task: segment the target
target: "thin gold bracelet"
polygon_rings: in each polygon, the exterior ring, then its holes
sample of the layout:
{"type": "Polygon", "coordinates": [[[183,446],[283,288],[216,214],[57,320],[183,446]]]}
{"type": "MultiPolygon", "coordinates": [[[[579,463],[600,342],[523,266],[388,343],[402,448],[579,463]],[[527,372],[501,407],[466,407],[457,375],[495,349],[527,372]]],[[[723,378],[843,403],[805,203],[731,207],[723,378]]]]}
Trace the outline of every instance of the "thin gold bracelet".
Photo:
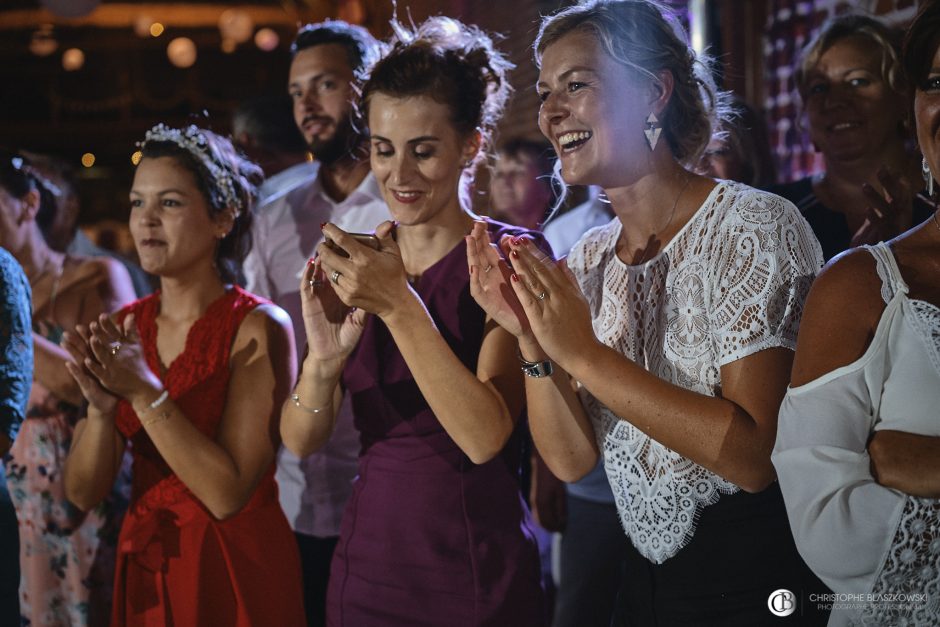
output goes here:
{"type": "Polygon", "coordinates": [[[168,419],[172,413],[172,408],[161,411],[157,416],[156,416],[145,421],[141,421],[141,423],[144,427],[148,427],[154,424],[168,419]]]}
{"type": "Polygon", "coordinates": [[[313,408],[302,404],[298,394],[294,393],[289,397],[296,407],[309,414],[318,414],[332,408],[332,402],[325,406],[320,408],[313,408]]]}

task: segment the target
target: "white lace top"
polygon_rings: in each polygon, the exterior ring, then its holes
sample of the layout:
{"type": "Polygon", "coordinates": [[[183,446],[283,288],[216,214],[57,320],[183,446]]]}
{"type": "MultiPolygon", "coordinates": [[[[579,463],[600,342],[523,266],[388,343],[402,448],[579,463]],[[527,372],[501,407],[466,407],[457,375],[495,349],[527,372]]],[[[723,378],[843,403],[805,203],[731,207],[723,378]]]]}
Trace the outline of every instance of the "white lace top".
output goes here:
{"type": "MultiPolygon", "coordinates": [[[[804,300],[822,260],[820,248],[809,227],[791,203],[779,197],[732,182],[719,182],[697,213],[654,259],[637,266],[626,265],[614,252],[622,224],[618,219],[588,232],[571,251],[567,260],[591,307],[594,331],[600,340],[659,377],[684,388],[710,396],[721,396],[721,366],[769,347],[794,348],[804,300]]],[[[737,492],[738,487],[655,441],[630,424],[630,416],[617,416],[582,388],[581,398],[591,419],[625,531],[640,553],[657,564],[675,555],[692,538],[700,509],[717,501],[720,494],[737,492]]]]}
{"type": "Polygon", "coordinates": [[[871,474],[866,442],[875,430],[890,429],[940,437],[940,309],[931,304],[907,298],[908,290],[888,246],[881,244],[867,249],[875,256],[886,306],[871,343],[862,358],[806,384],[789,390],[781,408],[774,460],[796,543],[807,564],[836,593],[866,596],[835,607],[829,625],[940,625],[940,501],[912,497],[877,484],[871,474]]]}

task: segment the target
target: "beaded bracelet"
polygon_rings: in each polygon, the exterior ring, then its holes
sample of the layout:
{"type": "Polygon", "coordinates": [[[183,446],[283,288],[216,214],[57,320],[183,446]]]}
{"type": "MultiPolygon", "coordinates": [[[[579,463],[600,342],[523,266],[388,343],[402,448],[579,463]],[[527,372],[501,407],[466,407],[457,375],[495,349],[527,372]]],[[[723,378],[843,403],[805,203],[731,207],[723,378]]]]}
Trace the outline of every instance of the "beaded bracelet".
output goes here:
{"type": "Polygon", "coordinates": [[[325,406],[320,408],[313,408],[305,405],[301,403],[300,399],[298,394],[294,393],[290,397],[291,400],[296,407],[307,413],[314,414],[318,414],[332,408],[332,402],[325,406]]]}

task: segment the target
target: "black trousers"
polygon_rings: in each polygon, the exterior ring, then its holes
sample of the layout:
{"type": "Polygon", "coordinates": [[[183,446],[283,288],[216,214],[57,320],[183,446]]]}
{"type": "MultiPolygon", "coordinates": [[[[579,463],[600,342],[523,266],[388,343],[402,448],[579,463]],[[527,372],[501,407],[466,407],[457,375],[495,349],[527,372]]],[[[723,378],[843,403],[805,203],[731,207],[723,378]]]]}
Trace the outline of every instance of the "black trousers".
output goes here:
{"type": "Polygon", "coordinates": [[[338,541],[338,537],[323,538],[299,533],[295,533],[300,555],[303,579],[304,603],[308,627],[325,627],[326,623],[325,615],[326,597],[331,562],[334,550],[338,541]]]}

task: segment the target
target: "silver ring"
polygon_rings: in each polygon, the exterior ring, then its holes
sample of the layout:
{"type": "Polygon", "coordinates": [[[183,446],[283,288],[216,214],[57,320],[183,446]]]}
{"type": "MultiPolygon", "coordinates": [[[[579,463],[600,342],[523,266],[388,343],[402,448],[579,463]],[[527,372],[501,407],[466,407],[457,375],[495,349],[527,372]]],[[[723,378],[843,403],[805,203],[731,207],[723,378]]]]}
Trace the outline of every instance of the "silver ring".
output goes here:
{"type": "Polygon", "coordinates": [[[333,283],[338,285],[339,277],[340,279],[341,273],[338,271],[334,270],[331,275],[330,279],[333,283]]]}
{"type": "Polygon", "coordinates": [[[310,289],[314,289],[323,285],[323,281],[322,281],[318,279],[312,279],[308,281],[310,289]]]}
{"type": "Polygon", "coordinates": [[[536,295],[536,298],[541,301],[542,301],[546,298],[547,294],[544,290],[540,294],[536,295]]]}
{"type": "Polygon", "coordinates": [[[492,264],[488,264],[486,268],[484,269],[484,273],[488,273],[493,267],[492,264]]]}
{"type": "Polygon", "coordinates": [[[108,347],[109,352],[112,356],[116,356],[122,347],[122,342],[116,341],[109,344],[108,347]]]}

